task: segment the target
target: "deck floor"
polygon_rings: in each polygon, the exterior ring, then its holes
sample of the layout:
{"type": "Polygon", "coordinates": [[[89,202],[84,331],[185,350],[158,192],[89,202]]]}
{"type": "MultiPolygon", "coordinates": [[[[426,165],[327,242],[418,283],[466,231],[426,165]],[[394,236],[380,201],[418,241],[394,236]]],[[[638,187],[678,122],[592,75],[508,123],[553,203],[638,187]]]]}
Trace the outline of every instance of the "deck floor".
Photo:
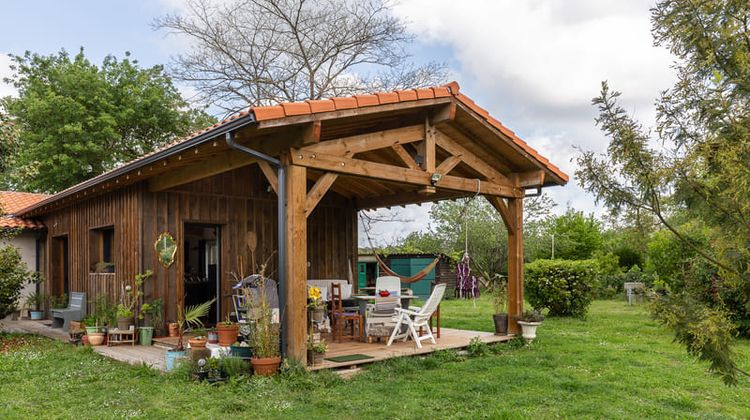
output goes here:
{"type": "MultiPolygon", "coordinates": [[[[373,358],[346,362],[335,362],[324,360],[321,364],[309,367],[310,370],[350,368],[397,357],[404,357],[430,353],[440,350],[466,348],[474,337],[479,337],[484,343],[497,343],[511,340],[513,336],[499,336],[492,333],[448,328],[441,328],[441,336],[435,345],[426,340],[422,342],[422,348],[418,349],[413,341],[409,340],[405,342],[394,342],[392,346],[386,346],[387,339],[383,338],[380,342],[369,343],[350,340],[335,343],[329,336],[325,337],[328,344],[328,351],[325,357],[332,357],[359,354],[370,356],[373,358]]],[[[176,338],[165,337],[154,340],[157,345],[151,346],[130,345],[104,346],[93,347],[94,351],[104,356],[133,365],[145,364],[159,370],[165,370],[165,350],[176,343],[176,338]]],[[[49,326],[49,321],[38,321],[22,320],[12,321],[5,319],[2,323],[4,331],[38,334],[61,341],[68,341],[68,334],[60,329],[54,329],[49,326]]]]}
{"type": "Polygon", "coordinates": [[[514,336],[499,336],[492,333],[448,328],[441,328],[441,338],[436,339],[436,344],[432,344],[429,340],[422,342],[422,348],[418,349],[413,341],[409,340],[405,342],[399,341],[395,342],[390,346],[386,346],[387,338],[383,338],[380,342],[374,341],[370,343],[348,340],[340,342],[335,342],[326,337],[328,344],[328,350],[325,357],[332,357],[359,354],[370,356],[373,358],[346,362],[335,362],[324,360],[321,364],[309,367],[311,370],[344,368],[345,367],[354,367],[391,358],[420,355],[434,352],[440,350],[466,348],[474,337],[478,337],[487,344],[509,341],[514,336]]]}

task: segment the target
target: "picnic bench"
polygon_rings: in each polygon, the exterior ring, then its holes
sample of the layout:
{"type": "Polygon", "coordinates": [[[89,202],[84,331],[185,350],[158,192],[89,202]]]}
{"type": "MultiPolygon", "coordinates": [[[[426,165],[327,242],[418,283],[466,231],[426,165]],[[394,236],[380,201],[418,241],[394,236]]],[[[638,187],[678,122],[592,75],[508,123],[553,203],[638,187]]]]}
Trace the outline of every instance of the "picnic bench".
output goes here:
{"type": "Polygon", "coordinates": [[[68,307],[61,309],[51,309],[52,319],[52,328],[62,328],[67,331],[69,328],[71,321],[81,321],[86,314],[85,293],[79,292],[71,292],[68,307]]]}

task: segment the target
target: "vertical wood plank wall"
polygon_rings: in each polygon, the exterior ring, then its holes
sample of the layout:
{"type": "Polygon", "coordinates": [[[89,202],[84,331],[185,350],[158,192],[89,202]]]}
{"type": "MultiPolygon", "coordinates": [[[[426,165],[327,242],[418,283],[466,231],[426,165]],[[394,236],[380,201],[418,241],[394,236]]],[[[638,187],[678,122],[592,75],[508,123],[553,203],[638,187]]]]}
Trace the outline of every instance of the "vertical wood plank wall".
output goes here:
{"type": "MultiPolygon", "coordinates": [[[[141,232],[139,226],[139,214],[142,186],[131,186],[87,200],[81,201],[71,206],[51,214],[43,218],[48,230],[44,265],[46,274],[58,269],[52,265],[62,263],[52,258],[52,244],[55,237],[66,234],[68,238],[69,272],[69,291],[82,291],[87,293],[87,300],[92,300],[99,294],[107,295],[112,301],[118,298],[124,284],[132,281],[135,274],[141,271],[141,232]],[[98,261],[91,261],[90,242],[90,229],[113,226],[115,231],[113,254],[115,265],[114,275],[90,276],[91,268],[98,261]]],[[[48,294],[60,294],[51,279],[47,279],[45,289],[48,294]]],[[[89,309],[94,310],[90,304],[89,309]]]]}
{"type": "MultiPolygon", "coordinates": [[[[257,166],[251,165],[161,192],[149,192],[145,182],[89,199],[50,214],[43,218],[48,230],[46,249],[50,249],[52,237],[68,234],[70,261],[70,291],[86,291],[88,299],[105,292],[111,299],[117,299],[125,281],[131,282],[136,274],[151,269],[155,275],[144,286],[147,301],[160,297],[165,303],[165,320],[175,320],[177,302],[183,298],[183,232],[185,223],[215,224],[221,226],[221,307],[224,314],[230,312],[231,300],[232,272],[239,273],[238,256],[242,254],[246,276],[251,272],[251,259],[246,242],[246,232],[253,231],[257,236],[256,263],[260,264],[270,257],[267,275],[276,279],[277,222],[276,197],[257,166]],[[115,227],[114,261],[116,266],[115,274],[106,277],[88,275],[94,261],[90,261],[90,229],[110,225],[115,227]],[[174,264],[167,269],[158,264],[153,245],[159,233],[169,231],[179,244],[174,264]]],[[[308,220],[308,277],[323,279],[335,278],[346,279],[349,274],[349,265],[356,256],[351,252],[356,249],[356,227],[352,204],[330,192],[321,202],[308,220]]],[[[45,270],[49,274],[53,261],[46,257],[45,270]]]]}

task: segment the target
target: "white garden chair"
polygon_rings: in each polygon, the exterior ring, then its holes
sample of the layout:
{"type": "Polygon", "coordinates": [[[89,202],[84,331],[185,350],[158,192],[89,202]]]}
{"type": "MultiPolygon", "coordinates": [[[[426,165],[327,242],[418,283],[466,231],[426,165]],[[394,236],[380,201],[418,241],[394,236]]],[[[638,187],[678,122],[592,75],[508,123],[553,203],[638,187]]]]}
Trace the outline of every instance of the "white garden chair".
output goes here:
{"type": "Polygon", "coordinates": [[[397,308],[397,315],[398,319],[387,344],[389,347],[394,340],[400,338],[406,341],[410,335],[416,344],[417,348],[422,348],[421,341],[429,339],[433,344],[437,344],[429,326],[429,319],[436,310],[444,295],[446,286],[443,282],[435,286],[431,294],[425,303],[421,308],[411,308],[409,309],[397,308]],[[426,331],[425,335],[420,337],[417,330],[424,327],[426,331]],[[401,334],[402,325],[407,327],[405,332],[401,334]]]}
{"type": "Polygon", "coordinates": [[[399,277],[391,276],[381,276],[376,279],[376,294],[381,291],[385,290],[391,292],[391,296],[399,296],[401,291],[401,282],[399,277]]]}

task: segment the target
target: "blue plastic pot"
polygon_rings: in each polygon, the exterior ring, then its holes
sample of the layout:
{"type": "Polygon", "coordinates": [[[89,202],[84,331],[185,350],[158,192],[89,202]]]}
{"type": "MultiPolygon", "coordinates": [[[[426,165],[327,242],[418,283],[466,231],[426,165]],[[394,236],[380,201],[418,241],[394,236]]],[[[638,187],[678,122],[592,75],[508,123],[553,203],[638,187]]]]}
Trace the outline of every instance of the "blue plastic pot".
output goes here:
{"type": "Polygon", "coordinates": [[[33,320],[42,320],[44,312],[42,311],[32,311],[34,310],[28,312],[30,312],[30,319],[33,320]]]}
{"type": "Polygon", "coordinates": [[[177,363],[178,359],[185,358],[188,352],[186,351],[167,350],[166,355],[166,370],[169,371],[173,370],[177,363]]]}

